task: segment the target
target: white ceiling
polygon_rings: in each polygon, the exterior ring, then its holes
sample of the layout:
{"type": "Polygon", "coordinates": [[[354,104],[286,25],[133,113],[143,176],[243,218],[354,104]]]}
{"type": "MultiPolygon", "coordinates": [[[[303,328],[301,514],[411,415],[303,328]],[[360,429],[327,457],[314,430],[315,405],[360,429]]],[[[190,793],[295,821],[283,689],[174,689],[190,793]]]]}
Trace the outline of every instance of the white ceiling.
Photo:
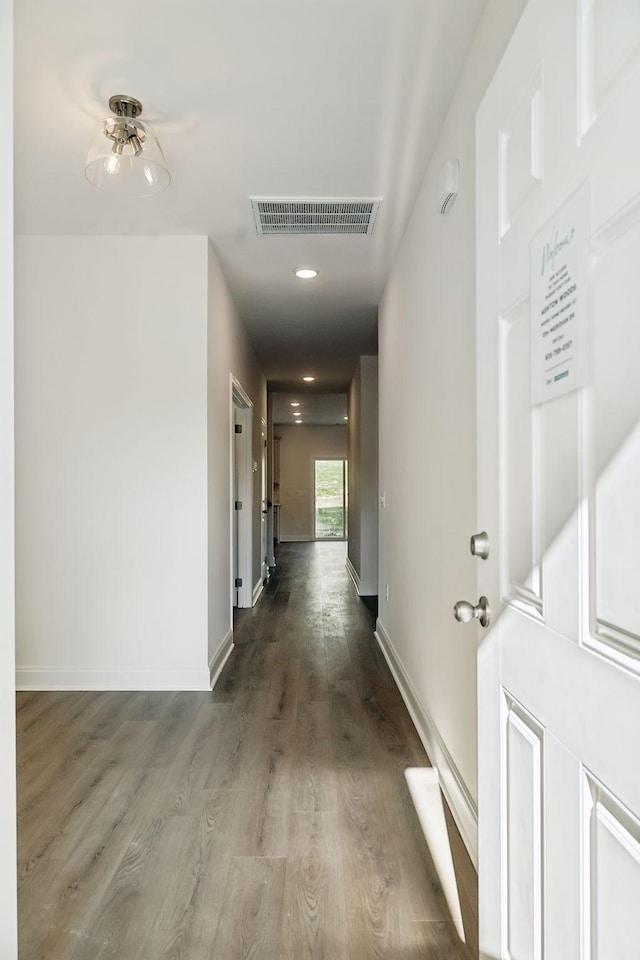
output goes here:
{"type": "Polygon", "coordinates": [[[308,425],[346,425],[347,407],[347,393],[316,393],[306,390],[306,383],[303,389],[296,392],[286,393],[274,392],[272,398],[272,420],[274,424],[292,424],[297,418],[302,423],[308,425]],[[300,414],[299,418],[294,415],[294,410],[300,414]],[[296,407],[292,407],[292,403],[298,403],[296,407]]]}
{"type": "Polygon", "coordinates": [[[15,56],[16,228],[19,234],[209,234],[272,385],[286,390],[311,368],[325,389],[344,389],[358,354],[376,352],[376,307],[484,0],[111,0],[15,0],[15,56]],[[132,95],[143,101],[143,117],[154,123],[173,175],[170,188],[157,198],[115,202],[87,184],[82,170],[95,123],[108,114],[107,101],[114,92],[132,95]],[[383,197],[373,236],[257,237],[249,196],[279,197],[383,197]],[[294,278],[294,267],[312,264],[321,274],[307,284],[294,278]]]}

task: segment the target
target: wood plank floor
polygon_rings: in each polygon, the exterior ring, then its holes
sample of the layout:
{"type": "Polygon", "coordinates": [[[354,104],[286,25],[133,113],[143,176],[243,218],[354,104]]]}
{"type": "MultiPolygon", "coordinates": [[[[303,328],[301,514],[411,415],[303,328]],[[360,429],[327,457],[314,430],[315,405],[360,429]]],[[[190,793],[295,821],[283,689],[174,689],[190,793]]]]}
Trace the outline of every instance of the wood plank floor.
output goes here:
{"type": "Polygon", "coordinates": [[[237,614],[234,651],[212,693],[26,693],[18,695],[19,864],[19,960],[455,960],[477,958],[477,878],[450,818],[448,823],[468,944],[462,944],[452,924],[404,781],[403,768],[429,763],[373,636],[374,616],[356,596],[346,572],[344,543],[282,544],[276,570],[256,608],[237,614]]]}

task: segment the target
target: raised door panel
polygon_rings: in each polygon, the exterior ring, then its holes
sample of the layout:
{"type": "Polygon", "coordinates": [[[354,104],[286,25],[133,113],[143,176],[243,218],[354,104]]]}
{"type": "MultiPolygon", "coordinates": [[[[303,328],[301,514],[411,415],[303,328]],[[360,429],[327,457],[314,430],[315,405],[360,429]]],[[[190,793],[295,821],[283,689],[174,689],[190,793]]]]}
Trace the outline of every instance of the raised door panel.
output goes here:
{"type": "Polygon", "coordinates": [[[500,385],[501,410],[500,421],[500,473],[502,481],[501,514],[500,522],[501,596],[504,602],[519,606],[536,617],[543,617],[542,576],[542,533],[543,529],[541,487],[542,474],[541,463],[542,452],[541,437],[542,422],[540,409],[530,407],[530,388],[529,298],[520,301],[501,316],[500,385]]]}
{"type": "Polygon", "coordinates": [[[588,960],[634,960],[638,956],[640,937],[640,821],[589,773],[584,772],[583,859],[585,866],[584,880],[583,927],[584,956],[588,960]]]}
{"type": "Polygon", "coordinates": [[[504,936],[509,957],[515,960],[541,960],[543,937],[542,907],[544,898],[543,891],[543,730],[527,712],[505,692],[504,699],[503,760],[503,777],[505,788],[504,818],[502,831],[505,862],[503,897],[504,936]]]}
{"type": "Polygon", "coordinates": [[[637,553],[640,535],[640,377],[631,357],[640,357],[640,324],[636,321],[640,299],[640,204],[635,203],[623,211],[596,236],[596,255],[592,272],[593,372],[591,423],[592,460],[590,464],[589,490],[591,507],[590,546],[591,636],[596,647],[607,656],[622,660],[626,666],[636,671],[640,669],[640,593],[637,574],[637,553]]]}

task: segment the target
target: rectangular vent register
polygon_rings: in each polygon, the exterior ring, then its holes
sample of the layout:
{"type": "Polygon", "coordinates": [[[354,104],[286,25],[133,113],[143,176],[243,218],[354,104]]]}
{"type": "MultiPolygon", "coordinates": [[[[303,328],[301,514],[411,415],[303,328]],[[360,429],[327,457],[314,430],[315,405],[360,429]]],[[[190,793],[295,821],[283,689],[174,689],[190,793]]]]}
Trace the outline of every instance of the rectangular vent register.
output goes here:
{"type": "Polygon", "coordinates": [[[345,234],[368,235],[372,233],[380,203],[380,198],[366,199],[303,199],[251,198],[256,228],[258,235],[315,234],[336,235],[345,234]]]}

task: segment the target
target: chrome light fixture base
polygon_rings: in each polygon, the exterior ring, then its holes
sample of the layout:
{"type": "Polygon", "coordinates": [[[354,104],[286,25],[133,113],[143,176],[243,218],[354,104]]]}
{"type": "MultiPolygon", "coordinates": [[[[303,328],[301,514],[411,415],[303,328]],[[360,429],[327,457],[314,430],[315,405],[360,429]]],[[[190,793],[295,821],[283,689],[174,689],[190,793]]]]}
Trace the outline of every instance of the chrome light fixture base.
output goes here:
{"type": "Polygon", "coordinates": [[[86,178],[91,184],[105,192],[125,198],[135,198],[155,195],[168,187],[171,179],[162,150],[151,125],[139,119],[143,106],[137,98],[120,94],[109,98],[109,106],[113,115],[103,120],[91,146],[85,169],[86,178]]]}
{"type": "Polygon", "coordinates": [[[135,118],[141,115],[142,111],[142,105],[140,101],[132,97],[124,95],[114,95],[109,100],[109,108],[116,116],[120,117],[135,118]]]}

